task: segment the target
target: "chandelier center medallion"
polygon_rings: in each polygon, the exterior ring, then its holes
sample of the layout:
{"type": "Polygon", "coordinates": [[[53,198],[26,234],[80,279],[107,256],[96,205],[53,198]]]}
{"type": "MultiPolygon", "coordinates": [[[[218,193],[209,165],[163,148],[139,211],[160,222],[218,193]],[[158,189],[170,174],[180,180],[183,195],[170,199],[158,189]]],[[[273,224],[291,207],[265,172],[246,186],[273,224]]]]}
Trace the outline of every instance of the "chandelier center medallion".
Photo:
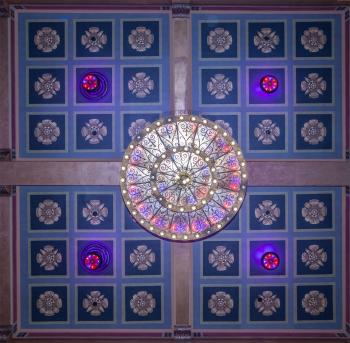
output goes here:
{"type": "Polygon", "coordinates": [[[205,118],[190,115],[163,118],[149,125],[131,142],[126,150],[122,163],[120,181],[123,199],[133,218],[146,230],[159,237],[176,241],[193,241],[205,238],[221,230],[229,223],[239,210],[245,196],[247,179],[246,163],[237,142],[219,125],[205,118]]]}

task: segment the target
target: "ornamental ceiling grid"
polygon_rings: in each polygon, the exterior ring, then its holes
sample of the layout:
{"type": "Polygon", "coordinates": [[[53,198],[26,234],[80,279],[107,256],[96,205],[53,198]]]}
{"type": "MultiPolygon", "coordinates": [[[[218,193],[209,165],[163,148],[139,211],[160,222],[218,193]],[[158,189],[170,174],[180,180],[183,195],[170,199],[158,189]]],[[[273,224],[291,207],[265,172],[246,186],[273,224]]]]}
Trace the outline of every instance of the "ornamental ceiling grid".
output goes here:
{"type": "Polygon", "coordinates": [[[169,16],[167,11],[138,13],[124,13],[115,11],[94,13],[88,12],[82,13],[51,11],[43,13],[23,10],[16,12],[15,24],[16,34],[16,60],[14,86],[16,101],[16,148],[19,158],[44,158],[48,159],[73,158],[103,158],[116,159],[120,158],[129,141],[148,123],[169,112],[169,16]]]}
{"type": "MultiPolygon", "coordinates": [[[[133,136],[148,122],[152,122],[169,111],[171,98],[168,78],[170,67],[169,15],[164,13],[148,14],[116,13],[85,15],[48,13],[42,14],[24,11],[19,15],[17,40],[19,64],[17,83],[19,87],[17,115],[17,158],[22,159],[55,159],[64,158],[119,159],[133,136]],[[95,82],[110,87],[94,93],[95,82]],[[42,35],[49,35],[51,49],[43,44],[42,35]],[[139,46],[134,38],[140,32],[144,35],[139,46]],[[102,98],[90,104],[92,94],[102,98]]],[[[175,321],[176,303],[172,296],[177,281],[171,278],[170,244],[146,234],[133,220],[122,204],[119,188],[113,187],[40,187],[19,187],[19,214],[25,213],[18,225],[21,254],[18,260],[18,299],[24,299],[18,335],[39,335],[42,329],[73,331],[77,328],[86,332],[92,327],[102,329],[98,335],[121,335],[123,329],[159,337],[170,331],[175,321]],[[79,264],[84,253],[96,252],[97,248],[114,262],[93,282],[88,282],[87,269],[79,264]],[[147,306],[141,310],[136,302],[147,295],[147,306]],[[45,218],[45,207],[55,210],[53,219],[45,218]],[[45,305],[51,295],[56,305],[48,309],[45,305]],[[137,261],[140,254],[146,255],[144,264],[137,261]],[[47,262],[46,255],[53,256],[54,262],[47,262]],[[100,301],[100,306],[91,306],[94,300],[100,301]],[[47,231],[47,238],[39,238],[47,231]]],[[[342,30],[340,13],[314,14],[288,14],[250,15],[240,14],[220,15],[208,12],[192,14],[192,62],[193,110],[223,126],[238,140],[246,157],[264,159],[338,159],[344,156],[342,120],[342,98],[347,88],[336,86],[334,79],[342,79],[342,30]],[[266,69],[278,79],[279,89],[262,98],[260,83],[266,69]],[[307,37],[317,34],[318,51],[311,51],[307,37]],[[318,85],[314,94],[309,86],[314,80],[318,85]],[[267,36],[271,46],[263,45],[267,36]],[[297,45],[297,34],[303,37],[297,45]]],[[[341,334],[344,322],[341,287],[345,279],[344,262],[335,251],[341,251],[344,218],[340,204],[343,199],[342,189],[335,187],[265,188],[251,187],[241,212],[224,232],[193,246],[193,265],[200,267],[188,272],[193,282],[188,304],[194,329],[209,338],[217,330],[236,333],[245,329],[258,331],[268,326],[270,332],[279,328],[319,331],[325,327],[341,334]],[[263,232],[268,235],[283,268],[270,278],[254,251],[267,253],[263,232]],[[318,222],[311,223],[308,207],[318,206],[318,222]],[[309,298],[319,302],[318,313],[306,305],[309,298]],[[218,307],[220,297],[224,298],[227,307],[218,307]],[[296,262],[295,270],[287,264],[286,259],[296,262]],[[224,265],[217,256],[224,256],[224,265]],[[309,259],[316,254],[318,259],[309,259]]]]}
{"type": "Polygon", "coordinates": [[[349,59],[345,46],[344,21],[343,13],[334,11],[315,13],[296,12],[292,13],[258,13],[248,14],[235,12],[227,13],[215,13],[194,11],[191,17],[192,27],[192,76],[193,94],[192,108],[212,120],[216,120],[224,127],[230,130],[241,146],[247,159],[344,159],[345,128],[341,125],[345,108],[343,103],[348,86],[345,82],[343,63],[349,59]]]}
{"type": "MultiPolygon", "coordinates": [[[[258,14],[251,15],[234,13],[224,14],[192,13],[192,111],[218,121],[237,138],[247,158],[272,159],[340,159],[344,157],[345,128],[341,124],[344,111],[343,99],[347,89],[341,66],[349,57],[343,54],[343,12],[333,12],[317,14],[294,13],[264,14],[264,19],[258,14]],[[278,88],[266,93],[259,85],[264,76],[274,76],[278,88]],[[224,43],[216,43],[222,38],[224,43]]],[[[117,14],[97,14],[93,20],[87,13],[84,19],[66,13],[58,19],[54,12],[40,20],[40,14],[18,13],[18,59],[16,83],[19,87],[17,115],[17,152],[19,158],[120,158],[123,151],[139,129],[163,115],[169,113],[169,19],[166,14],[152,15],[117,14]],[[100,91],[85,89],[82,84],[90,71],[100,85],[100,91]],[[145,43],[139,46],[135,42],[141,35],[145,43]],[[52,40],[48,46],[43,45],[44,36],[52,40]],[[47,137],[42,133],[46,131],[52,132],[47,137]],[[91,45],[91,38],[98,41],[91,45]],[[50,88],[46,93],[44,87],[50,88]]]]}

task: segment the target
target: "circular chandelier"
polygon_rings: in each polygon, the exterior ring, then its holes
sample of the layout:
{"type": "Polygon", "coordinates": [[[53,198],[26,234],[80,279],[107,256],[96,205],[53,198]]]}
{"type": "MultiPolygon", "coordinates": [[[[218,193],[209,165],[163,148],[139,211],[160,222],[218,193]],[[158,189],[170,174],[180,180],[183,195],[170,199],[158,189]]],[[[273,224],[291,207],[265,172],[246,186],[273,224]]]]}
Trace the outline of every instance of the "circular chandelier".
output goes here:
{"type": "Polygon", "coordinates": [[[245,196],[247,180],[247,166],[239,146],[226,130],[216,123],[202,117],[191,115],[182,115],[160,119],[147,126],[129,145],[125,152],[121,167],[120,181],[122,196],[127,207],[134,219],[147,231],[159,237],[174,241],[193,241],[205,238],[223,229],[233,218],[238,212],[245,196]]]}

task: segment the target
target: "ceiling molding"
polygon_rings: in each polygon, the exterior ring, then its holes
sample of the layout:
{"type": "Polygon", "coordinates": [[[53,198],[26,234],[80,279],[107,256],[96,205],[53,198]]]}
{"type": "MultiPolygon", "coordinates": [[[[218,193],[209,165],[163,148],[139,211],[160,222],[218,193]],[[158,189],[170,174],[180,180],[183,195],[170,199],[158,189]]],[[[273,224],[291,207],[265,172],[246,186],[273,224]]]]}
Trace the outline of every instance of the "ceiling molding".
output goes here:
{"type": "Polygon", "coordinates": [[[0,0],[0,8],[3,7],[7,8],[12,5],[24,5],[22,6],[39,5],[53,6],[62,5],[82,5],[87,6],[91,5],[110,6],[151,6],[170,6],[173,4],[185,4],[204,7],[209,6],[257,6],[261,7],[276,6],[280,7],[293,6],[311,6],[309,5],[318,6],[350,6],[350,0],[285,0],[282,2],[279,0],[265,0],[262,4],[261,0],[181,0],[130,0],[127,2],[124,0],[102,0],[97,2],[96,0],[54,0],[50,1],[44,0],[0,0]]]}

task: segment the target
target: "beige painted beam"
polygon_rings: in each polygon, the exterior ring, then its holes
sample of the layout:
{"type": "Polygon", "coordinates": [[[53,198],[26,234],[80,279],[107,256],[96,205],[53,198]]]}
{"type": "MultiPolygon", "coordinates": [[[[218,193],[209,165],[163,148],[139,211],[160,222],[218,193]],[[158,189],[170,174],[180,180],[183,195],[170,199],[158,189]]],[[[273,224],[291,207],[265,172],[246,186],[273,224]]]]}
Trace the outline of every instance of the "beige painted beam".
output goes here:
{"type": "Polygon", "coordinates": [[[7,185],[95,185],[115,185],[119,184],[119,174],[120,162],[90,162],[84,161],[80,162],[66,161],[55,162],[51,161],[33,161],[29,162],[19,161],[14,161],[10,162],[0,162],[0,184],[7,185]]]}
{"type": "Polygon", "coordinates": [[[173,315],[174,325],[190,325],[192,317],[191,314],[192,292],[192,271],[193,267],[192,250],[192,244],[184,243],[172,243],[171,249],[172,261],[172,275],[174,288],[172,291],[172,303],[176,305],[173,315]]]}
{"type": "MultiPolygon", "coordinates": [[[[10,271],[11,261],[11,232],[12,226],[11,219],[12,197],[0,197],[0,249],[1,253],[0,274],[0,294],[2,295],[0,298],[0,332],[2,326],[7,327],[11,325],[11,307],[10,303],[11,299],[11,275],[10,271]]],[[[0,102],[0,121],[1,125],[0,144],[0,149],[8,149],[10,146],[10,135],[11,131],[9,107],[9,98],[8,93],[9,89],[8,52],[8,18],[2,17],[0,20],[0,30],[1,44],[2,48],[0,50],[0,87],[1,91],[0,102]]],[[[0,184],[2,179],[0,175],[0,184]]]]}
{"type": "MultiPolygon", "coordinates": [[[[190,17],[178,17],[174,11],[171,20],[171,79],[171,109],[177,112],[186,110],[192,108],[192,96],[191,73],[192,68],[191,63],[192,52],[191,47],[191,22],[190,17]]],[[[173,323],[176,325],[187,325],[191,324],[191,317],[192,289],[192,245],[188,244],[172,244],[172,260],[173,298],[172,303],[176,304],[173,315],[173,323]]]]}
{"type": "Polygon", "coordinates": [[[350,161],[271,161],[248,161],[248,184],[252,186],[343,186],[350,185],[350,161]]]}
{"type": "Polygon", "coordinates": [[[8,52],[8,33],[7,35],[8,27],[8,18],[4,17],[0,17],[0,30],[1,44],[2,48],[0,50],[0,87],[1,91],[0,102],[0,121],[1,125],[0,144],[0,149],[6,149],[10,147],[10,140],[11,128],[10,124],[9,97],[8,95],[9,91],[9,75],[8,52]]]}
{"type": "Polygon", "coordinates": [[[171,60],[171,69],[172,81],[170,86],[172,95],[171,97],[172,103],[172,109],[175,111],[184,111],[192,108],[191,66],[191,30],[189,18],[173,18],[171,23],[172,27],[171,33],[172,37],[171,60]]]}
{"type": "Polygon", "coordinates": [[[12,223],[11,218],[12,197],[0,197],[0,249],[1,253],[0,274],[0,294],[4,296],[0,296],[0,326],[7,326],[11,324],[10,312],[11,290],[11,280],[10,267],[12,263],[11,260],[11,247],[10,249],[12,223]]]}
{"type": "MultiPolygon", "coordinates": [[[[111,162],[103,161],[99,162],[87,161],[76,162],[70,161],[15,161],[9,162],[0,162],[0,184],[7,185],[119,185],[119,174],[120,162],[111,162]]],[[[308,186],[312,185],[319,186],[341,186],[350,185],[350,161],[248,161],[248,184],[251,186],[308,186]]]]}

